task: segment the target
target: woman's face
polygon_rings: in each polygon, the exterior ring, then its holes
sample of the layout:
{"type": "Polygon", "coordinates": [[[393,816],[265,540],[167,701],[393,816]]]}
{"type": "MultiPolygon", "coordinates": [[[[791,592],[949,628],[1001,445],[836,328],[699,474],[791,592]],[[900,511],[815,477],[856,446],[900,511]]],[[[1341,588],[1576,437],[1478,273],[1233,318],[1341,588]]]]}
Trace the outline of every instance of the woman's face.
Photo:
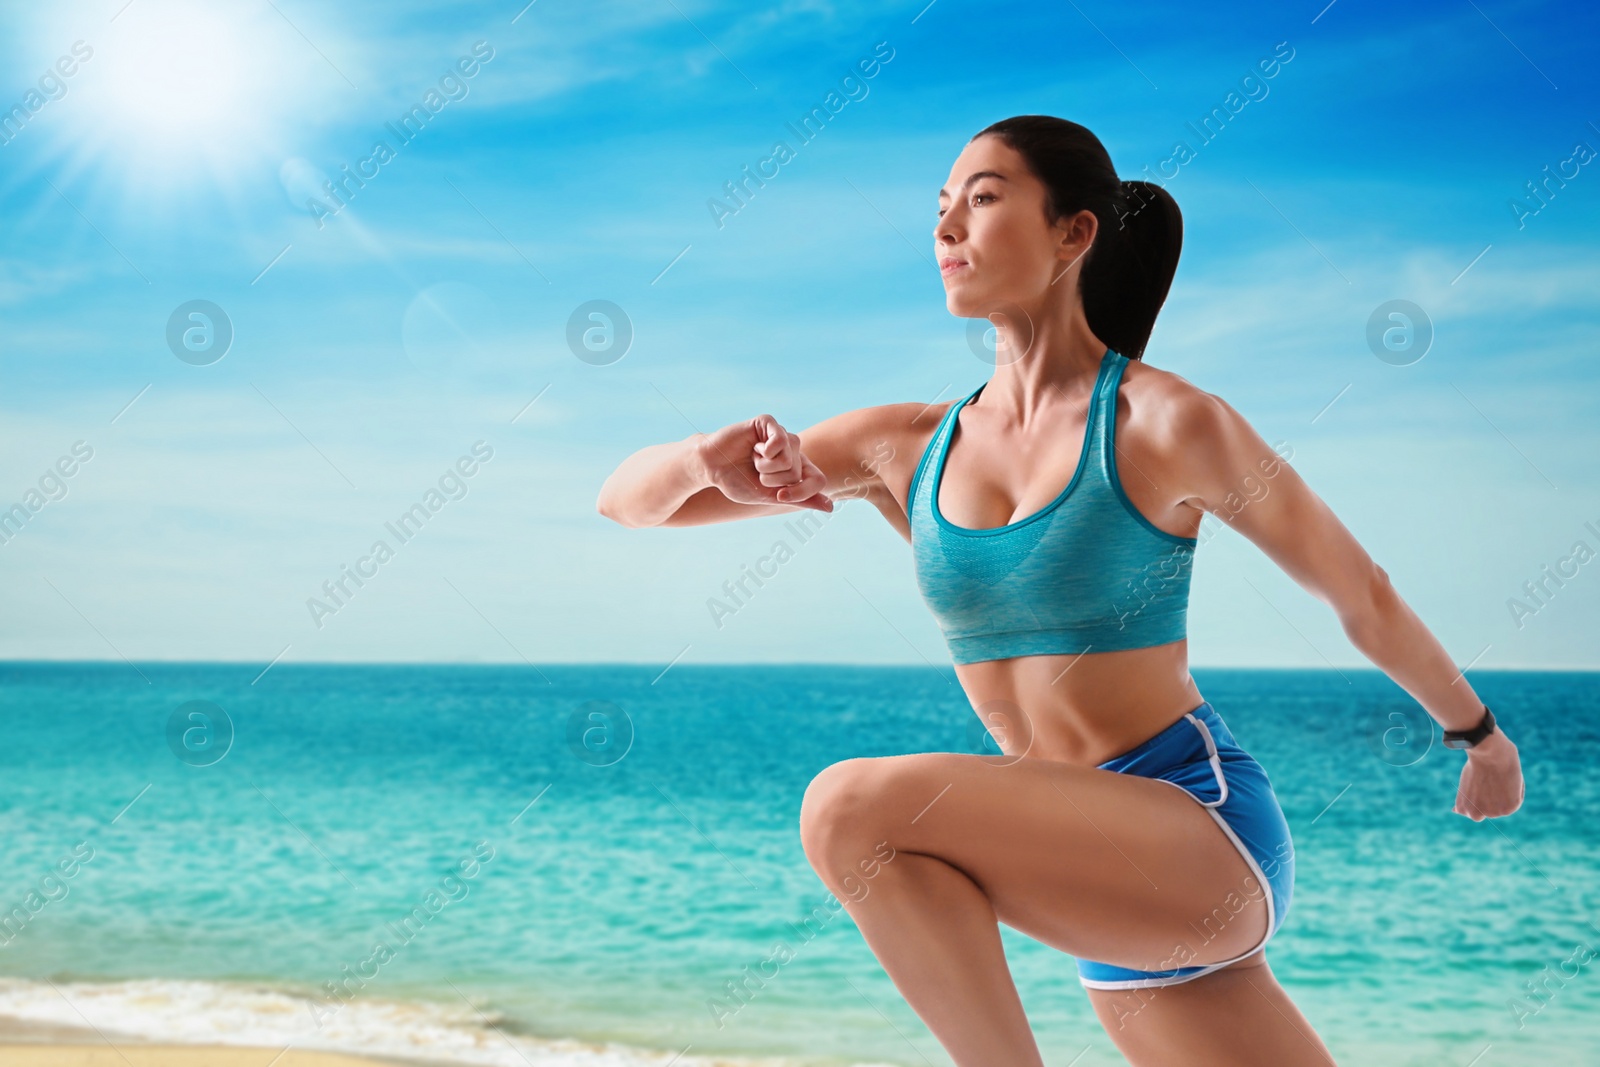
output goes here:
{"type": "Polygon", "coordinates": [[[1033,316],[1054,300],[1072,299],[1077,291],[1077,265],[1092,243],[1098,222],[1088,210],[1047,223],[1048,190],[1027,167],[1021,155],[993,134],[969,141],[953,165],[945,186],[938,194],[939,219],[934,231],[937,258],[946,292],[948,310],[957,317],[986,318],[993,312],[1020,306],[1033,316]]]}

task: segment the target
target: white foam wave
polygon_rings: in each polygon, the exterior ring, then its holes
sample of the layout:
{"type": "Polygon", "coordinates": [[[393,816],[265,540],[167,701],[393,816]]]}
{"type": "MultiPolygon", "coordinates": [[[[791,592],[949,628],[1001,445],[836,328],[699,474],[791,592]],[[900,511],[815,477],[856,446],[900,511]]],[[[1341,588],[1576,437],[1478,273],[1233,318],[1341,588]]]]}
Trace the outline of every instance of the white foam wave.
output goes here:
{"type": "Polygon", "coordinates": [[[212,1044],[312,1050],[487,1067],[662,1067],[670,1062],[676,1067],[784,1067],[790,1060],[705,1058],[691,1054],[569,1039],[554,1040],[507,1033],[497,1028],[503,1018],[462,1001],[459,1006],[361,997],[316,1026],[310,998],[270,987],[206,981],[148,979],[114,982],[55,982],[0,977],[0,1014],[28,1023],[98,1030],[114,1043],[119,1034],[169,1044],[212,1044]]]}

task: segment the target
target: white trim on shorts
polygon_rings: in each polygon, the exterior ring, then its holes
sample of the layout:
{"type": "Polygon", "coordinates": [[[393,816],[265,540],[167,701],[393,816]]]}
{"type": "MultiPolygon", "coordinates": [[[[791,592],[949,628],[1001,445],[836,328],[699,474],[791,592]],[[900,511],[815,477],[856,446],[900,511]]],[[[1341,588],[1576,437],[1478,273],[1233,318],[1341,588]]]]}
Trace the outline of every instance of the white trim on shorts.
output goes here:
{"type": "Polygon", "coordinates": [[[1264,892],[1268,910],[1267,932],[1256,946],[1232,958],[1203,966],[1192,973],[1164,978],[1147,978],[1103,981],[1078,977],[1084,987],[1099,989],[1125,989],[1157,987],[1181,984],[1204,976],[1261,951],[1274,932],[1276,917],[1273,890],[1259,864],[1231,827],[1216,810],[1228,797],[1228,787],[1221,765],[1219,753],[1208,727],[1190,712],[1185,716],[1199,729],[1206,743],[1209,759],[1221,789],[1219,799],[1214,803],[1204,802],[1176,782],[1158,778],[1151,779],[1174,787],[1200,804],[1222,829],[1258,880],[1264,892]]]}

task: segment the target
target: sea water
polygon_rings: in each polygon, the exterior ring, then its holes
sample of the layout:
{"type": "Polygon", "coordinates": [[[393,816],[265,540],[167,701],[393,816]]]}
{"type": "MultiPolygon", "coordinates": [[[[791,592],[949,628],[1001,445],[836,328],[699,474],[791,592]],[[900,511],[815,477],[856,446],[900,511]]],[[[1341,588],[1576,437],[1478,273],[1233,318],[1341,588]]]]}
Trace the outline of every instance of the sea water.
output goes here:
{"type": "MultiPolygon", "coordinates": [[[[803,856],[797,820],[806,784],[827,765],[852,757],[930,751],[991,752],[949,667],[280,665],[109,663],[0,663],[0,1018],[98,1029],[105,1040],[155,1039],[363,1051],[452,1063],[562,1065],[738,1063],[943,1065],[952,1062],[898,992],[803,856]]],[[[1528,796],[1514,816],[1477,823],[1450,812],[1465,754],[1444,748],[1413,699],[1375,670],[1196,670],[1200,690],[1270,775],[1295,837],[1297,882],[1289,916],[1266,950],[1274,973],[1344,1065],[1600,1064],[1600,1057],[1600,869],[1600,674],[1474,671],[1470,680],[1521,750],[1528,796]]],[[[1071,958],[1002,926],[1009,964],[1048,1065],[1124,1063],[1091,1011],[1071,958]]]]}

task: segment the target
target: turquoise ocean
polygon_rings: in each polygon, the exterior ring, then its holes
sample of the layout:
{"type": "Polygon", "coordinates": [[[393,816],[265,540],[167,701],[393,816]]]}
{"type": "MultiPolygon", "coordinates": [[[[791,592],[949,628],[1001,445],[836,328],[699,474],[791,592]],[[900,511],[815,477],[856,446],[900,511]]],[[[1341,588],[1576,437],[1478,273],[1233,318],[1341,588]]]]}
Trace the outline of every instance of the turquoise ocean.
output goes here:
{"type": "MultiPolygon", "coordinates": [[[[990,751],[948,667],[295,665],[0,663],[0,1023],[91,1028],[125,1038],[342,1049],[446,1063],[577,1067],[644,1064],[941,1065],[950,1063],[806,862],[797,831],[802,792],[816,772],[845,758],[925,751],[990,751]]],[[[1515,815],[1478,824],[1450,812],[1463,754],[1442,748],[1414,700],[1375,670],[1193,670],[1201,691],[1271,776],[1295,836],[1297,882],[1291,912],[1267,949],[1274,971],[1344,1065],[1600,1065],[1600,909],[1600,674],[1473,671],[1471,681],[1522,750],[1528,797],[1515,815]]],[[[1013,974],[1050,1067],[1124,1063],[1093,1015],[1070,958],[1003,927],[1013,974]]]]}

